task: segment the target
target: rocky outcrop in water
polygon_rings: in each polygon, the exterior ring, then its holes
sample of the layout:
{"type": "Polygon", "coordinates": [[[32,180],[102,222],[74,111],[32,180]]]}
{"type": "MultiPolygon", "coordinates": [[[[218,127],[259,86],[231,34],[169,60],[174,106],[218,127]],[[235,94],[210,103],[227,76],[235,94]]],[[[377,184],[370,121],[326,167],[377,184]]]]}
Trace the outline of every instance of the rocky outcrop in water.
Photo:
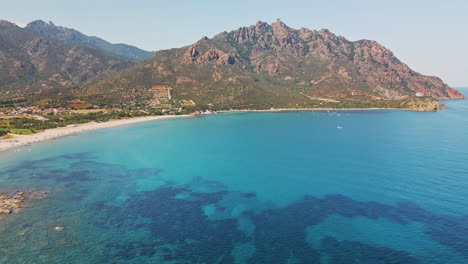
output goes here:
{"type": "Polygon", "coordinates": [[[25,203],[29,200],[35,200],[44,198],[47,196],[47,192],[43,192],[29,191],[25,192],[19,191],[12,193],[0,193],[0,214],[6,214],[17,213],[26,206],[25,203]]]}
{"type": "Polygon", "coordinates": [[[406,99],[405,99],[402,104],[402,108],[405,109],[409,110],[418,111],[431,112],[440,110],[445,109],[448,107],[431,97],[411,97],[406,99]]]}

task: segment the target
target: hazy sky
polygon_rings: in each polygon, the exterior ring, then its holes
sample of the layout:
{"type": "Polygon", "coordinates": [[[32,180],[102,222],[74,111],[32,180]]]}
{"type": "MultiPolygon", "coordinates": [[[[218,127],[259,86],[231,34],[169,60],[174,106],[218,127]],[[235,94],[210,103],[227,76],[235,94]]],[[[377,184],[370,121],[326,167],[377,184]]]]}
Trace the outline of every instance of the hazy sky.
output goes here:
{"type": "Polygon", "coordinates": [[[328,29],[351,40],[366,39],[376,40],[391,50],[403,61],[415,70],[427,75],[437,75],[449,84],[455,86],[468,86],[468,0],[394,0],[390,1],[368,0],[249,0],[233,0],[229,1],[215,0],[81,0],[77,1],[57,0],[19,0],[15,1],[1,1],[0,18],[21,24],[25,24],[33,20],[40,19],[53,22],[58,25],[74,28],[88,35],[95,35],[114,43],[118,42],[130,44],[149,50],[157,50],[188,45],[205,36],[210,37],[218,33],[253,24],[258,20],[272,22],[279,18],[289,26],[295,28],[328,29]]]}

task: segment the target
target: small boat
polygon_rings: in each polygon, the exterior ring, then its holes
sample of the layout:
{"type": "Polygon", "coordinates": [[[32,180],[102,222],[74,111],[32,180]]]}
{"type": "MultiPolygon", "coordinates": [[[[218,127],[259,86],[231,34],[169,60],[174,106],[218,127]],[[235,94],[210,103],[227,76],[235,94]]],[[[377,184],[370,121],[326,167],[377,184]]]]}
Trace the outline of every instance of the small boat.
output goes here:
{"type": "Polygon", "coordinates": [[[337,129],[343,129],[343,127],[341,126],[337,126],[337,129]]]}

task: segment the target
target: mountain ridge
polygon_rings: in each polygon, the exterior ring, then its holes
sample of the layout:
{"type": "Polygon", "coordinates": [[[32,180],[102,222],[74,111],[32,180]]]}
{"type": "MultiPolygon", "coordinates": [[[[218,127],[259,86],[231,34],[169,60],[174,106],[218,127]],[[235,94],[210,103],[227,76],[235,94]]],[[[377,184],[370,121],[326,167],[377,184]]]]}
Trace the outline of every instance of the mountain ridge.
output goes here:
{"type": "Polygon", "coordinates": [[[151,108],[230,109],[309,108],[407,108],[411,105],[421,109],[423,103],[439,109],[444,107],[426,98],[445,99],[460,99],[466,97],[436,77],[422,75],[403,63],[388,49],[374,40],[350,41],[325,29],[313,30],[305,28],[294,29],[279,20],[270,24],[260,21],[253,25],[219,33],[212,38],[204,37],[189,46],[158,51],[150,58],[137,63],[118,58],[98,48],[88,47],[82,43],[95,39],[75,30],[56,26],[52,22],[34,21],[24,28],[7,21],[0,21],[0,91],[0,101],[9,102],[17,97],[31,105],[46,100],[52,105],[67,107],[71,101],[78,99],[92,106],[146,109],[151,108]]]}
{"type": "Polygon", "coordinates": [[[100,51],[84,47],[75,47],[62,44],[37,35],[8,21],[0,21],[0,99],[17,98],[26,98],[32,101],[69,96],[75,94],[79,94],[79,87],[107,78],[113,73],[133,65],[131,62],[120,60],[105,54],[100,51]]]}
{"type": "Polygon", "coordinates": [[[95,36],[88,36],[75,29],[59,26],[57,26],[52,22],[47,23],[42,20],[36,20],[27,24],[26,29],[38,35],[55,41],[61,43],[72,46],[82,46],[100,50],[110,55],[120,59],[134,62],[138,62],[149,58],[155,53],[140,49],[134,46],[120,43],[111,43],[95,36]]]}
{"type": "Polygon", "coordinates": [[[437,77],[423,75],[414,71],[401,61],[388,49],[373,40],[350,41],[327,30],[292,29],[279,20],[271,24],[260,21],[253,25],[218,34],[211,38],[204,37],[195,43],[184,47],[160,51],[150,59],[123,71],[95,85],[91,85],[87,91],[88,96],[97,96],[104,100],[115,101],[110,95],[116,92],[123,101],[133,100],[137,97],[150,101],[152,96],[151,87],[159,85],[170,86],[174,100],[191,100],[200,105],[212,104],[227,107],[246,107],[255,105],[265,107],[321,106],[327,100],[354,102],[385,100],[401,100],[413,96],[431,96],[437,99],[456,99],[465,98],[462,94],[450,87],[437,77]],[[122,93],[131,90],[132,94],[122,93]]]}

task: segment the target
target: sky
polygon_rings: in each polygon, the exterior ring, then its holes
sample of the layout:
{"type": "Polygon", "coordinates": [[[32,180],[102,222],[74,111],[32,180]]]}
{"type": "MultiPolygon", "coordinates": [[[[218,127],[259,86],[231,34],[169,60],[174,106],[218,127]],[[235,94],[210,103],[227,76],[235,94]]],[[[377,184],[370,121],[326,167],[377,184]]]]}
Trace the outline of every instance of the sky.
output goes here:
{"type": "Polygon", "coordinates": [[[190,45],[204,36],[211,37],[219,33],[254,24],[260,20],[270,23],[279,18],[291,28],[328,29],[336,34],[343,36],[350,40],[369,39],[375,40],[392,50],[397,57],[416,71],[429,75],[439,76],[450,85],[457,87],[468,86],[468,0],[394,0],[390,1],[372,0],[235,0],[228,1],[220,0],[83,0],[76,1],[60,0],[25,0],[9,1],[3,0],[0,9],[0,18],[22,25],[34,20],[52,21],[57,25],[74,28],[88,35],[94,35],[113,43],[125,43],[153,51],[190,45]]]}

